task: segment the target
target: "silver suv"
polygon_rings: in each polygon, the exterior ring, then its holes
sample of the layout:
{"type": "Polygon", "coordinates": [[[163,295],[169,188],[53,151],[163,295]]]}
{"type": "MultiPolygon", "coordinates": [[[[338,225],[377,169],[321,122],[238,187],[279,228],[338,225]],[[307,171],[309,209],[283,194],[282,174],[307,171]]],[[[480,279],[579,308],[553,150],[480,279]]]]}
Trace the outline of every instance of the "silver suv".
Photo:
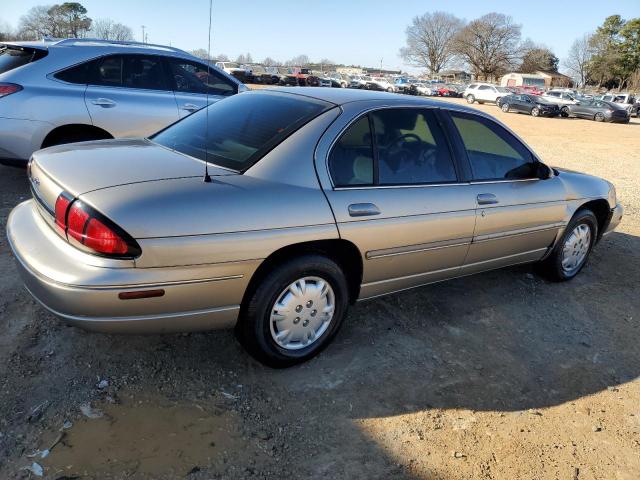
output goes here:
{"type": "Polygon", "coordinates": [[[13,42],[0,44],[0,164],[25,165],[33,152],[53,145],[99,139],[148,136],[205,106],[208,98],[210,103],[245,90],[245,86],[237,80],[214,66],[209,67],[197,58],[177,48],[131,42],[120,42],[85,39],[68,39],[34,42],[13,42]]]}

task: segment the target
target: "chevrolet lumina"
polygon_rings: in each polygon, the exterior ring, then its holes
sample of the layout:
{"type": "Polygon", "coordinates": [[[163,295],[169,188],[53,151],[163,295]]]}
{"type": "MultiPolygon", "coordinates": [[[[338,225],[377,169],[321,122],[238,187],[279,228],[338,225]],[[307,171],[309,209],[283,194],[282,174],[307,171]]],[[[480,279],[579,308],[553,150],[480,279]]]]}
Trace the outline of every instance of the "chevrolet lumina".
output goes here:
{"type": "Polygon", "coordinates": [[[18,205],[9,216],[7,233],[27,289],[45,308],[73,325],[102,332],[168,332],[233,327],[249,352],[264,363],[281,368],[313,357],[334,338],[345,318],[348,304],[417,286],[515,264],[538,261],[550,279],[571,280],[581,270],[596,243],[619,224],[623,213],[612,184],[593,176],[547,167],[521,139],[491,116],[463,106],[364,90],[308,88],[253,91],[227,98],[176,123],[149,138],[94,141],[48,148],[34,153],[27,169],[34,198],[18,205]]]}

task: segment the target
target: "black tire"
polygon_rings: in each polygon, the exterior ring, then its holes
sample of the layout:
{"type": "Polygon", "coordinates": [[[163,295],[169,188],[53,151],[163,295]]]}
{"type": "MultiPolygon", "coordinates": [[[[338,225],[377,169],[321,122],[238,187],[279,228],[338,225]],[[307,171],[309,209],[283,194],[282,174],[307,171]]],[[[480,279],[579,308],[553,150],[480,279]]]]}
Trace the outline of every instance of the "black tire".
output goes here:
{"type": "Polygon", "coordinates": [[[595,121],[600,122],[604,122],[605,118],[604,114],[600,112],[599,112],[595,114],[594,119],[595,121]]]}
{"type": "Polygon", "coordinates": [[[506,113],[510,112],[509,111],[510,105],[507,103],[502,103],[500,106],[501,110],[506,113]]]}
{"type": "Polygon", "coordinates": [[[551,253],[547,258],[540,263],[540,270],[542,274],[551,280],[560,282],[570,280],[576,276],[582,269],[587,262],[598,235],[598,223],[597,219],[592,211],[587,209],[580,209],[573,217],[567,226],[564,232],[551,253]],[[563,249],[567,240],[578,226],[583,224],[588,226],[590,230],[590,243],[584,260],[579,264],[575,270],[568,272],[562,267],[563,253],[563,249]]]}
{"type": "Polygon", "coordinates": [[[539,108],[535,107],[533,107],[531,111],[531,115],[535,117],[538,117],[540,115],[540,111],[539,108]]]}
{"type": "Polygon", "coordinates": [[[475,98],[474,95],[470,94],[466,97],[466,99],[469,104],[473,104],[475,102],[475,98]]]}
{"type": "Polygon", "coordinates": [[[567,118],[570,116],[570,112],[568,108],[569,107],[563,106],[560,111],[560,115],[565,118],[567,118]]]}
{"type": "Polygon", "coordinates": [[[320,254],[306,254],[286,261],[273,268],[248,295],[242,307],[239,321],[236,327],[236,336],[245,349],[257,360],[273,368],[286,368],[308,360],[322,351],[334,338],[342,324],[348,308],[349,300],[349,290],[345,276],[339,265],[332,260],[320,254]],[[288,350],[277,344],[271,333],[270,317],[273,306],[286,288],[298,279],[310,276],[319,277],[330,284],[335,298],[334,313],[329,325],[322,335],[306,347],[296,350],[288,350]]]}

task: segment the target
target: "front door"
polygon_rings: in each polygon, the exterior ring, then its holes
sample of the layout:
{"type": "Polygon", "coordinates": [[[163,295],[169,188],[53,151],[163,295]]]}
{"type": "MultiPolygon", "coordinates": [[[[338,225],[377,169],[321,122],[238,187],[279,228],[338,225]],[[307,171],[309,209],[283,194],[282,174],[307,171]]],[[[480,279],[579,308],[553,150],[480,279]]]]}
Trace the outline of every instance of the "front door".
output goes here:
{"type": "Polygon", "coordinates": [[[540,164],[527,147],[503,127],[488,118],[451,111],[451,117],[466,151],[473,177],[471,184],[476,203],[476,225],[472,243],[461,273],[467,274],[513,264],[534,261],[542,258],[554,241],[560,229],[564,227],[566,204],[563,184],[558,177],[540,179],[540,164]]]}
{"type": "Polygon", "coordinates": [[[348,127],[327,156],[332,186],[325,191],[335,216],[341,237],[354,243],[363,255],[363,274],[361,299],[440,280],[458,275],[472,239],[475,219],[475,197],[469,184],[460,181],[460,173],[452,155],[450,146],[441,126],[437,109],[417,108],[386,108],[366,113],[348,127]]]}
{"type": "Polygon", "coordinates": [[[91,81],[85,93],[85,102],[94,125],[107,131],[115,137],[146,137],[179,120],[174,94],[169,87],[163,63],[162,57],[147,55],[110,55],[102,58],[95,62],[91,81]]]}
{"type": "Polygon", "coordinates": [[[210,104],[237,93],[237,86],[214,69],[198,62],[175,58],[167,58],[172,86],[180,117],[184,117],[202,108],[208,103],[210,104]]]}

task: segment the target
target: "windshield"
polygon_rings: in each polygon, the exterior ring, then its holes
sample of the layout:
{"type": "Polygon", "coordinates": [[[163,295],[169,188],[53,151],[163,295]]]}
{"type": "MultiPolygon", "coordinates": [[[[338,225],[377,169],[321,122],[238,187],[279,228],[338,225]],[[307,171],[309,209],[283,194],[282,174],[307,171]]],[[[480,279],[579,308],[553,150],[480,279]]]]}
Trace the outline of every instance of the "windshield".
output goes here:
{"type": "Polygon", "coordinates": [[[16,47],[0,46],[0,74],[2,74],[16,68],[20,67],[33,61],[35,61],[46,56],[47,52],[37,49],[33,49],[16,47]]]}
{"type": "Polygon", "coordinates": [[[269,151],[306,123],[334,106],[322,101],[300,96],[273,92],[240,94],[217,102],[189,116],[151,137],[152,141],[176,151],[219,166],[238,171],[244,171],[256,162],[269,151]],[[209,128],[207,133],[207,109],[209,128]]]}

